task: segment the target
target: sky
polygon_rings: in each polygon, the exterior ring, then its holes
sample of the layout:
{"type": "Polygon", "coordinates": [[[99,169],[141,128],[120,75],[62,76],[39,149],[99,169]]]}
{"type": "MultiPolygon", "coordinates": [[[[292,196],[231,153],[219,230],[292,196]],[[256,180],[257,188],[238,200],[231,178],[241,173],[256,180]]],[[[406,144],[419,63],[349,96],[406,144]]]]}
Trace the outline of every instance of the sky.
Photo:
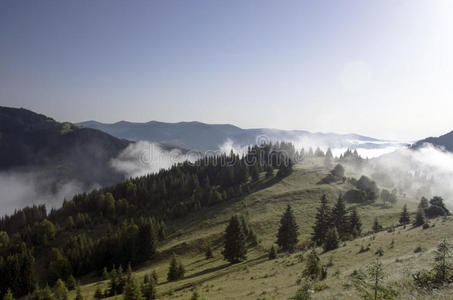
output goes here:
{"type": "Polygon", "coordinates": [[[410,141],[428,136],[437,136],[453,130],[453,1],[447,0],[337,0],[295,1],[247,0],[235,1],[197,0],[133,1],[113,0],[41,1],[0,0],[0,105],[22,107],[45,114],[58,120],[75,122],[93,120],[110,123],[122,120],[141,122],[153,120],[172,122],[195,120],[210,123],[231,123],[243,128],[266,127],[284,129],[301,129],[319,132],[357,133],[379,138],[410,141]]]}

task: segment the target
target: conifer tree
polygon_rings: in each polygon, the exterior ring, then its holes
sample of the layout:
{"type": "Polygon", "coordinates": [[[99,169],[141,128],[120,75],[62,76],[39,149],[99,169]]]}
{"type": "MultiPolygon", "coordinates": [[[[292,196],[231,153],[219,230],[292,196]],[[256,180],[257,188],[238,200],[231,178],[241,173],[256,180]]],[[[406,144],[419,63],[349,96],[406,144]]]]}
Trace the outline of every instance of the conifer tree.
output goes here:
{"type": "Polygon", "coordinates": [[[298,226],[295,219],[292,209],[290,205],[288,205],[286,211],[282,216],[280,221],[280,225],[277,236],[277,243],[283,250],[288,251],[293,251],[298,241],[298,226]]]}
{"type": "Polygon", "coordinates": [[[372,228],[375,233],[376,233],[382,230],[382,226],[379,222],[377,217],[375,217],[372,228]]]}
{"type": "Polygon", "coordinates": [[[399,221],[401,225],[406,225],[410,223],[410,217],[409,213],[407,209],[407,205],[405,204],[403,207],[402,211],[400,215],[400,219],[399,221]]]}
{"type": "Polygon", "coordinates": [[[213,256],[212,248],[209,246],[206,250],[205,255],[206,259],[211,259],[215,256],[213,256]]]}
{"type": "Polygon", "coordinates": [[[268,258],[271,260],[275,259],[277,257],[277,253],[274,246],[272,244],[272,246],[269,252],[268,258]]]}
{"type": "Polygon", "coordinates": [[[238,216],[234,214],[231,218],[225,232],[224,238],[225,244],[223,252],[224,258],[232,263],[236,263],[242,260],[246,259],[247,248],[246,247],[246,236],[243,231],[243,227],[241,224],[238,216]]]}
{"type": "Polygon", "coordinates": [[[447,281],[448,279],[453,280],[452,276],[453,274],[453,268],[452,264],[447,260],[452,257],[452,252],[448,243],[446,239],[443,239],[438,246],[435,252],[435,256],[434,274],[436,282],[443,283],[447,281]]]}
{"type": "Polygon", "coordinates": [[[342,240],[345,239],[349,229],[345,204],[343,197],[340,195],[334,207],[331,212],[332,222],[331,224],[335,225],[336,229],[338,233],[338,237],[342,240]]]}
{"type": "Polygon", "coordinates": [[[77,283],[73,275],[71,274],[67,280],[66,287],[67,285],[68,290],[74,290],[76,288],[77,284],[77,283]]]}
{"type": "Polygon", "coordinates": [[[313,248],[307,257],[307,261],[306,266],[303,272],[303,275],[313,280],[317,280],[320,276],[322,267],[321,267],[319,255],[318,257],[316,250],[313,248]]]}
{"type": "Polygon", "coordinates": [[[314,227],[313,226],[314,231],[312,235],[312,239],[316,244],[318,246],[322,245],[324,241],[327,232],[329,228],[330,215],[330,211],[326,195],[323,195],[321,199],[321,205],[317,210],[316,216],[315,217],[316,219],[314,227]]]}
{"type": "Polygon", "coordinates": [[[142,290],[143,297],[145,300],[149,300],[156,299],[157,297],[156,284],[155,280],[151,277],[150,279],[148,274],[148,281],[143,285],[142,290]]]}
{"type": "Polygon", "coordinates": [[[139,286],[136,280],[132,275],[131,277],[129,277],[126,284],[124,288],[124,294],[123,299],[126,300],[143,300],[143,297],[139,286]]]}
{"type": "Polygon", "coordinates": [[[325,241],[323,245],[323,248],[325,252],[338,248],[339,243],[339,239],[336,227],[335,226],[331,226],[333,227],[330,227],[326,235],[325,241]]]}
{"type": "Polygon", "coordinates": [[[361,227],[362,226],[360,218],[357,212],[357,210],[355,207],[351,210],[351,214],[349,218],[350,234],[355,238],[361,235],[361,227]]]}
{"type": "Polygon", "coordinates": [[[372,287],[374,294],[374,300],[378,300],[378,292],[384,289],[381,288],[382,283],[386,276],[386,273],[384,272],[383,265],[379,260],[376,260],[376,262],[374,262],[369,265],[367,269],[368,275],[372,283],[372,287]]]}
{"type": "Polygon", "coordinates": [[[58,279],[55,285],[54,290],[54,295],[56,299],[57,300],[67,300],[68,298],[68,291],[64,283],[61,279],[58,279]]]}
{"type": "Polygon", "coordinates": [[[413,225],[417,227],[422,225],[425,224],[425,214],[423,209],[422,208],[418,208],[415,218],[414,223],[413,225]]]}
{"type": "Polygon", "coordinates": [[[167,274],[167,280],[170,281],[175,281],[183,278],[185,270],[180,261],[177,260],[175,254],[173,254],[172,257],[171,262],[170,260],[169,270],[167,274]]]}

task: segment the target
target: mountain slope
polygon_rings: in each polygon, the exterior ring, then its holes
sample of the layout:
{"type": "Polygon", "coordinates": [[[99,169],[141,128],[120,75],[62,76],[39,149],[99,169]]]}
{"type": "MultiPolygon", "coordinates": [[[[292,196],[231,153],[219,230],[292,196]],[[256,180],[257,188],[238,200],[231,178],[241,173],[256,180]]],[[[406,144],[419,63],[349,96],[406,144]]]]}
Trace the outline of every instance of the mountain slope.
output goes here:
{"type": "Polygon", "coordinates": [[[145,123],[136,123],[121,121],[116,123],[108,124],[92,121],[78,123],[78,125],[103,131],[119,138],[125,138],[131,140],[142,140],[203,149],[216,150],[227,142],[240,147],[268,142],[283,141],[291,141],[296,143],[303,143],[308,146],[316,146],[336,148],[354,148],[375,149],[387,147],[391,142],[383,141],[368,137],[355,134],[313,133],[301,130],[283,130],[263,128],[249,129],[243,129],[233,125],[227,124],[207,124],[199,122],[190,122],[168,123],[153,121],[145,123]]]}
{"type": "Polygon", "coordinates": [[[438,137],[430,137],[419,141],[412,145],[412,148],[415,149],[422,147],[425,144],[431,144],[437,147],[439,147],[443,148],[448,151],[453,152],[453,131],[438,137]]]}
{"type": "Polygon", "coordinates": [[[129,145],[128,141],[118,139],[101,131],[82,127],[69,123],[60,123],[46,116],[21,108],[0,107],[0,171],[38,172],[54,179],[53,183],[70,180],[76,180],[88,186],[96,183],[101,185],[110,184],[124,178],[109,165],[109,161],[116,156],[129,145]]]}

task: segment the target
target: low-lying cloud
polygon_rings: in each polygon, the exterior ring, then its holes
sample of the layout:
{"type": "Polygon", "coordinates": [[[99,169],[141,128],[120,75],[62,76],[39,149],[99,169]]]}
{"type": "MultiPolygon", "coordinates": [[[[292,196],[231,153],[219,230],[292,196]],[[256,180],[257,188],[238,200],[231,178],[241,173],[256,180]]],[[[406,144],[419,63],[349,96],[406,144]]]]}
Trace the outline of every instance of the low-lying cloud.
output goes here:
{"type": "Polygon", "coordinates": [[[82,184],[76,181],[68,181],[70,182],[52,184],[49,179],[45,174],[41,174],[37,172],[2,172],[0,175],[0,214],[3,215],[12,213],[17,209],[27,206],[42,204],[46,204],[47,208],[60,207],[64,199],[71,199],[74,194],[82,192],[83,188],[82,184]]]}

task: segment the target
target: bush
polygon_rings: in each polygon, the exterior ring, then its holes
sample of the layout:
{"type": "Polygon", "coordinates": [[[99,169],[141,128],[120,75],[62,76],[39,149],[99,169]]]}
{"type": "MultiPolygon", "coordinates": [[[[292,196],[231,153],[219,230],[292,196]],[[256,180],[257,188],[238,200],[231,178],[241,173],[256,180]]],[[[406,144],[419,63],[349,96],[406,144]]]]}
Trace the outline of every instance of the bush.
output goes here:
{"type": "Polygon", "coordinates": [[[375,253],[375,255],[382,256],[384,255],[384,251],[382,247],[379,247],[375,253]]]}
{"type": "Polygon", "coordinates": [[[414,253],[419,253],[424,251],[422,247],[420,246],[419,246],[414,249],[414,253]]]}

